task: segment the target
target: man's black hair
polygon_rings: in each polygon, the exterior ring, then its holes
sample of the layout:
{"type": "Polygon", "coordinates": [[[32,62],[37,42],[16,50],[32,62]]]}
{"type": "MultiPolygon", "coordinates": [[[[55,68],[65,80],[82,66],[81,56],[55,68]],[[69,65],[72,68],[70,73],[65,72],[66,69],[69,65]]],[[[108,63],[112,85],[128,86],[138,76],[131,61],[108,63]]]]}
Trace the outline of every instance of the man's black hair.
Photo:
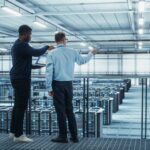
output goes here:
{"type": "Polygon", "coordinates": [[[25,33],[31,33],[32,29],[27,25],[21,25],[18,30],[19,34],[19,35],[23,35],[25,33]]]}
{"type": "Polygon", "coordinates": [[[59,32],[55,34],[55,41],[58,42],[59,42],[65,38],[65,33],[63,32],[59,32]]]}

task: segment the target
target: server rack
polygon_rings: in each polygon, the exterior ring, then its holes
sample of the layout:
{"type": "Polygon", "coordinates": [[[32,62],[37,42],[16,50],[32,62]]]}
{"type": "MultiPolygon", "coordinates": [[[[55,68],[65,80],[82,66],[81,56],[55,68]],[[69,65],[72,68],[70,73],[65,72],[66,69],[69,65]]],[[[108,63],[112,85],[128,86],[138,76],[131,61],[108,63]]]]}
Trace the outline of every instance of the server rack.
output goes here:
{"type": "MultiPolygon", "coordinates": [[[[78,129],[79,135],[84,137],[85,135],[94,136],[98,136],[96,137],[102,136],[102,130],[103,126],[100,124],[107,125],[111,124],[112,120],[112,111],[116,113],[119,109],[119,105],[123,103],[123,99],[125,96],[125,91],[130,89],[131,84],[131,80],[124,80],[117,82],[107,81],[97,80],[97,82],[90,81],[86,84],[86,79],[80,79],[73,82],[74,86],[74,96],[73,101],[75,113],[77,120],[78,129]],[[104,108],[103,112],[99,113],[97,112],[102,108],[104,108]],[[97,126],[97,122],[99,123],[97,126]],[[88,108],[87,106],[88,103],[88,108]]],[[[31,113],[31,128],[32,134],[40,134],[38,135],[47,134],[58,134],[57,118],[55,110],[53,106],[53,101],[46,93],[45,87],[46,88],[44,80],[32,81],[31,102],[31,112],[27,112],[26,114],[31,113]]],[[[0,131],[5,131],[9,132],[9,127],[11,116],[11,110],[13,105],[11,103],[9,110],[1,109],[3,116],[1,120],[2,124],[0,131]]],[[[24,131],[26,131],[28,125],[28,121],[25,115],[24,126],[24,131]]],[[[6,88],[4,93],[7,93],[8,88],[6,88]]],[[[7,97],[9,95],[4,95],[7,97]]]]}

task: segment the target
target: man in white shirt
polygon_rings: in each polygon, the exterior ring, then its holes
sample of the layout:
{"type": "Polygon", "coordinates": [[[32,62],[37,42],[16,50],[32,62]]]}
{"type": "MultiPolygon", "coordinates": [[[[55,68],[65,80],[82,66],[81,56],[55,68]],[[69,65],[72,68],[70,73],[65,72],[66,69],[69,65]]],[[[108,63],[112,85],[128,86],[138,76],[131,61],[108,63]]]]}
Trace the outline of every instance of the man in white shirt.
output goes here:
{"type": "Polygon", "coordinates": [[[74,50],[67,47],[66,44],[67,39],[66,38],[65,33],[61,32],[58,32],[55,36],[55,40],[57,44],[57,48],[56,48],[52,51],[50,53],[47,58],[46,74],[47,88],[48,91],[50,96],[53,96],[55,109],[56,109],[58,125],[59,129],[59,135],[56,139],[52,139],[53,142],[67,143],[68,142],[67,135],[67,128],[66,119],[68,119],[69,131],[70,129],[71,136],[70,140],[73,142],[78,142],[77,129],[76,121],[75,116],[73,110],[72,100],[73,98],[73,89],[72,84],[74,72],[74,66],[76,62],[79,66],[80,65],[87,63],[92,57],[92,56],[96,54],[96,49],[94,49],[88,53],[86,57],[81,56],[78,52],[74,50]]]}

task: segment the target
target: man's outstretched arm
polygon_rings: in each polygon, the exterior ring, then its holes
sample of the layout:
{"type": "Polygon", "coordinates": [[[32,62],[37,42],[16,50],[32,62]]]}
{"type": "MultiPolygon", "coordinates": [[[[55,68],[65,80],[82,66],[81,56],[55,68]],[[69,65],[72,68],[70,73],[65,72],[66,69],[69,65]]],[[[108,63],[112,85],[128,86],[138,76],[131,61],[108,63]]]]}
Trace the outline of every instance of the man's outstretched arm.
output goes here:
{"type": "Polygon", "coordinates": [[[96,54],[96,49],[94,49],[88,53],[86,57],[85,55],[84,57],[79,54],[80,53],[76,51],[75,53],[76,57],[75,55],[75,60],[78,65],[81,65],[87,63],[89,61],[91,61],[89,60],[93,57],[92,56],[96,54]]]}

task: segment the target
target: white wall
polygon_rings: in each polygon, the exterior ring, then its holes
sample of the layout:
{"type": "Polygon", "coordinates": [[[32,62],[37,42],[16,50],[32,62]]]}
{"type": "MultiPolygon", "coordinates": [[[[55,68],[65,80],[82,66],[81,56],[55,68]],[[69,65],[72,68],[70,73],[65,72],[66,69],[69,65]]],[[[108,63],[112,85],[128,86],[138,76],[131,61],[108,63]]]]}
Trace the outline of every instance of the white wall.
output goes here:
{"type": "Polygon", "coordinates": [[[97,55],[88,63],[82,66],[75,65],[75,73],[112,73],[125,73],[123,74],[132,73],[132,74],[139,73],[150,73],[150,55],[148,54],[117,54],[111,54],[107,55],[97,55]]]}
{"type": "MultiPolygon", "coordinates": [[[[101,54],[103,55],[97,55],[88,63],[84,65],[80,66],[76,64],[75,65],[75,73],[87,74],[100,73],[134,73],[132,74],[139,73],[150,73],[150,54],[110,54],[105,54],[107,55],[101,54]]],[[[0,56],[0,71],[9,71],[12,65],[11,60],[11,56],[0,56]]],[[[45,69],[44,67],[41,71],[37,70],[32,71],[35,73],[40,73],[44,74],[45,73],[45,69]]]]}

